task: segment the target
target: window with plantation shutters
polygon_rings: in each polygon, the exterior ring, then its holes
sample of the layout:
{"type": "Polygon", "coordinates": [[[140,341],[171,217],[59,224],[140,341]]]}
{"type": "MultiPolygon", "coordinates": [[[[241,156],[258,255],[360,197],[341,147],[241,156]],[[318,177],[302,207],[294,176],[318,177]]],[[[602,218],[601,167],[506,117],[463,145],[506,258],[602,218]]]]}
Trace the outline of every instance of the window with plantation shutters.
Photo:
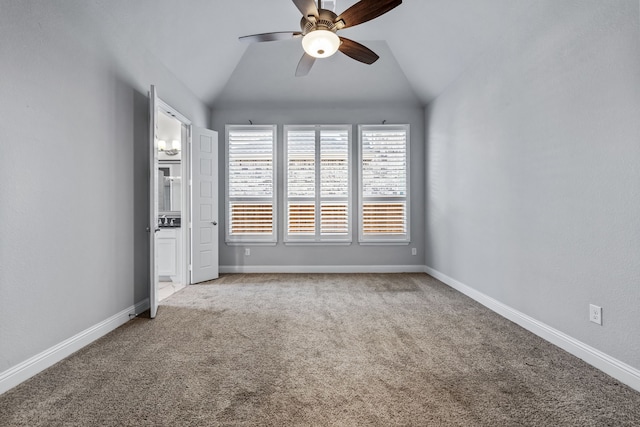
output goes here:
{"type": "Polygon", "coordinates": [[[350,174],[351,126],[316,125],[316,126],[284,126],[285,154],[285,194],[286,222],[285,241],[290,243],[333,242],[351,242],[350,211],[350,174]]]}
{"type": "Polygon", "coordinates": [[[359,129],[360,161],[359,169],[360,191],[360,207],[359,238],[360,242],[397,243],[408,243],[410,238],[409,227],[409,165],[409,125],[360,125],[359,129]]]}
{"type": "Polygon", "coordinates": [[[275,213],[276,197],[275,177],[276,177],[275,158],[276,125],[265,126],[259,125],[246,126],[226,125],[226,200],[227,212],[226,239],[228,243],[240,242],[267,243],[276,242],[276,217],[275,213]]]}

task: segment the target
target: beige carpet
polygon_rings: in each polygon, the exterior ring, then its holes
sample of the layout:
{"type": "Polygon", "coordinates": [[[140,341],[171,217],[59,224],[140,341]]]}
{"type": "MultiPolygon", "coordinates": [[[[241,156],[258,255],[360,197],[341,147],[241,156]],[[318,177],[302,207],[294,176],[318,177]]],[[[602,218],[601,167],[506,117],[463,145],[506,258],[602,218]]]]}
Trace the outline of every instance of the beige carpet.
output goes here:
{"type": "Polygon", "coordinates": [[[272,275],[227,275],[209,284],[187,287],[163,302],[156,319],[138,318],[0,397],[0,425],[5,426],[197,426],[234,425],[393,426],[640,426],[640,394],[506,320],[425,274],[369,275],[272,275]]]}

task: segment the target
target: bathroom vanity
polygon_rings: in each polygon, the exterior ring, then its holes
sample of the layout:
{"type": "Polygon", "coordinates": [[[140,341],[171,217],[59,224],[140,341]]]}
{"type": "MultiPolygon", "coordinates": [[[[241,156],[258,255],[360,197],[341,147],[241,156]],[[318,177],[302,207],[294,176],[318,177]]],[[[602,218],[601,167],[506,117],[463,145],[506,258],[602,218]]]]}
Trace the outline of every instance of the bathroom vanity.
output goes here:
{"type": "Polygon", "coordinates": [[[182,252],[182,239],[180,227],[161,227],[157,236],[157,255],[158,273],[162,281],[168,281],[168,279],[175,283],[180,282],[180,255],[182,252]]]}

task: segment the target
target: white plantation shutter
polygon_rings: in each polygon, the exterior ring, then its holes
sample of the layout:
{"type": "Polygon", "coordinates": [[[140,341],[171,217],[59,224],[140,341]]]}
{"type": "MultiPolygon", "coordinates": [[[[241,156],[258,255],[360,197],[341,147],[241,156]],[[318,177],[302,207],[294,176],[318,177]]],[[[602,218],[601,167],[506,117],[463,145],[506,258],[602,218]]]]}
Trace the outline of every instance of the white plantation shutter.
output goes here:
{"type": "Polygon", "coordinates": [[[316,150],[315,145],[315,133],[312,131],[306,131],[296,132],[290,131],[288,143],[288,197],[304,197],[311,198],[315,197],[315,154],[316,150]]]}
{"type": "Polygon", "coordinates": [[[320,158],[321,164],[320,175],[321,199],[320,203],[321,227],[321,235],[326,236],[350,236],[349,221],[349,213],[350,171],[349,167],[350,133],[348,128],[341,129],[320,129],[320,158]]]}
{"type": "Polygon", "coordinates": [[[361,203],[360,242],[409,242],[408,200],[409,131],[409,125],[360,125],[359,129],[360,137],[360,152],[361,160],[360,165],[361,203]]]}
{"type": "Polygon", "coordinates": [[[349,205],[346,201],[342,203],[328,202],[322,202],[321,207],[321,234],[324,236],[349,236],[349,205]]]}
{"type": "Polygon", "coordinates": [[[265,126],[242,126],[228,125],[226,129],[227,181],[227,219],[226,242],[276,242],[275,203],[276,199],[275,182],[275,155],[276,127],[271,125],[265,126]]]}
{"type": "Polygon", "coordinates": [[[351,126],[321,126],[285,126],[286,168],[287,220],[285,242],[351,242],[350,217],[350,172],[349,167],[351,126]]]}
{"type": "Polygon", "coordinates": [[[316,160],[316,145],[315,130],[290,130],[284,132],[287,138],[287,182],[288,212],[287,231],[288,235],[305,235],[315,236],[315,210],[316,176],[315,168],[316,160]]]}

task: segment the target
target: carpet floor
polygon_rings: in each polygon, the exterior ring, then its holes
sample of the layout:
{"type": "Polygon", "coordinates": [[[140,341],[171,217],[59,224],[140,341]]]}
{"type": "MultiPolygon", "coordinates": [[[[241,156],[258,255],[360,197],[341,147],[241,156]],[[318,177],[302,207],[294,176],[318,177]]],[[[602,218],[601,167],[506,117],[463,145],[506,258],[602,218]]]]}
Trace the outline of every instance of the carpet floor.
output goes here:
{"type": "Polygon", "coordinates": [[[138,317],[64,360],[0,396],[0,426],[290,426],[640,426],[640,394],[425,274],[240,274],[222,276],[218,281],[187,287],[162,302],[155,320],[138,317]]]}

